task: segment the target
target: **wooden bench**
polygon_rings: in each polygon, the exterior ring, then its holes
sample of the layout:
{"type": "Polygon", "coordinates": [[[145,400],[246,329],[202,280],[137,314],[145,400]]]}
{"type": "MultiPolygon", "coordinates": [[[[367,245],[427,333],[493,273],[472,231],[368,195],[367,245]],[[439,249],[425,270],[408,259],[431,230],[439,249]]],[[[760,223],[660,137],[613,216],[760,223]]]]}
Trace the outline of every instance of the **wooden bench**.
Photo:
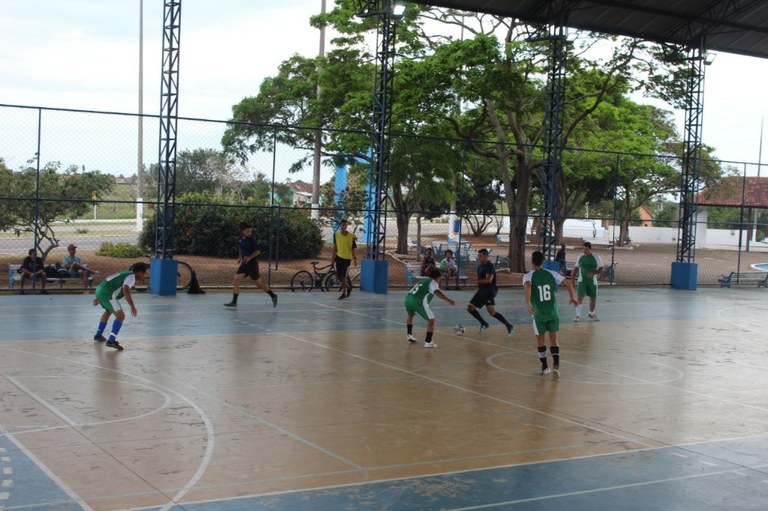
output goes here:
{"type": "MultiPolygon", "coordinates": [[[[9,283],[9,289],[13,290],[16,282],[21,282],[21,274],[19,271],[21,264],[8,263],[9,283]]],[[[60,288],[63,288],[64,283],[69,282],[78,282],[82,283],[82,277],[68,277],[46,277],[46,283],[60,282],[60,288]]],[[[89,277],[89,281],[92,281],[95,273],[94,271],[89,277]]]]}
{"type": "MultiPolygon", "coordinates": [[[[414,286],[421,277],[421,264],[417,262],[406,262],[405,284],[408,286],[414,286]]],[[[458,288],[460,284],[466,286],[467,284],[467,276],[463,271],[459,270],[456,275],[456,285],[458,288]]],[[[443,276],[441,280],[447,277],[443,276]]]]}
{"type": "Polygon", "coordinates": [[[731,287],[732,284],[739,285],[756,285],[759,287],[768,287],[768,272],[758,271],[746,271],[742,272],[732,272],[728,275],[723,275],[717,280],[721,287],[731,287]]]}

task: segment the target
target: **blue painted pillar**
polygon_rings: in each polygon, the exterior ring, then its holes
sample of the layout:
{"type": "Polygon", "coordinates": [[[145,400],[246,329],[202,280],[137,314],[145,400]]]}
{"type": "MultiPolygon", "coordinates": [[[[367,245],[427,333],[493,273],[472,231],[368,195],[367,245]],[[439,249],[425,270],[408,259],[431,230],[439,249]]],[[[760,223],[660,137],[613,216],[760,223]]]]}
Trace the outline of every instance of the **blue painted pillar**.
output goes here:
{"type": "Polygon", "coordinates": [[[560,272],[560,266],[559,262],[551,260],[545,260],[542,265],[542,268],[545,269],[554,271],[558,273],[560,272]]]}
{"type": "MultiPolygon", "coordinates": [[[[340,205],[346,196],[348,167],[347,163],[343,159],[339,158],[336,162],[334,185],[334,201],[336,205],[340,205]]],[[[335,215],[337,220],[336,225],[343,218],[345,217],[345,210],[342,206],[335,215]]]]}
{"type": "Polygon", "coordinates": [[[364,214],[363,237],[364,244],[369,244],[374,242],[373,237],[377,231],[377,227],[374,223],[374,211],[377,206],[376,201],[377,194],[375,185],[370,182],[366,185],[366,193],[365,191],[366,201],[364,214]]]}
{"type": "Polygon", "coordinates": [[[150,260],[150,278],[149,289],[151,294],[162,296],[175,296],[177,291],[178,263],[172,259],[163,259],[155,258],[150,260]]]}
{"type": "Polygon", "coordinates": [[[697,288],[697,283],[698,265],[695,263],[673,262],[671,272],[671,287],[674,289],[695,291],[697,288]]]}
{"type": "Polygon", "coordinates": [[[386,294],[388,291],[388,260],[378,260],[364,259],[361,263],[360,286],[361,291],[367,292],[371,292],[379,294],[386,294]]]}

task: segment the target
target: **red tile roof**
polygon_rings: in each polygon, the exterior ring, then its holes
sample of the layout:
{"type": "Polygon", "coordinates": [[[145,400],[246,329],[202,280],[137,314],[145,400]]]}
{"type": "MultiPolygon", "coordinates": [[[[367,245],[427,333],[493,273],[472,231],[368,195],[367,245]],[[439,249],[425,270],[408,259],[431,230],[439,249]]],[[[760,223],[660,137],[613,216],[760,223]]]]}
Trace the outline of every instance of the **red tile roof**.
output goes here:
{"type": "Polygon", "coordinates": [[[745,177],[734,176],[725,178],[715,185],[704,190],[697,195],[697,204],[703,206],[721,206],[740,207],[743,203],[745,207],[768,208],[768,177],[745,177]]]}

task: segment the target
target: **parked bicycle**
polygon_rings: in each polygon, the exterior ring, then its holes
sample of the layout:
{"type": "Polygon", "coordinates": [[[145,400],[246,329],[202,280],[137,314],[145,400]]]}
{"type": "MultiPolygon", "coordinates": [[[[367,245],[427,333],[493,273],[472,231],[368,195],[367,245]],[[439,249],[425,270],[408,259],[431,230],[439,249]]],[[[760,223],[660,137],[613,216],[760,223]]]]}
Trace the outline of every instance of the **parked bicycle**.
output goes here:
{"type": "MultiPolygon", "coordinates": [[[[342,287],[341,281],[335,271],[328,274],[325,280],[325,290],[332,291],[340,291],[342,287]]],[[[347,274],[353,289],[355,288],[356,281],[359,288],[359,282],[361,270],[359,266],[358,267],[349,267],[347,274]]]]}
{"type": "Polygon", "coordinates": [[[310,291],[316,288],[327,292],[329,283],[338,282],[333,263],[323,266],[318,266],[320,261],[311,261],[312,272],[305,270],[300,270],[295,273],[291,280],[291,291],[310,291]]]}

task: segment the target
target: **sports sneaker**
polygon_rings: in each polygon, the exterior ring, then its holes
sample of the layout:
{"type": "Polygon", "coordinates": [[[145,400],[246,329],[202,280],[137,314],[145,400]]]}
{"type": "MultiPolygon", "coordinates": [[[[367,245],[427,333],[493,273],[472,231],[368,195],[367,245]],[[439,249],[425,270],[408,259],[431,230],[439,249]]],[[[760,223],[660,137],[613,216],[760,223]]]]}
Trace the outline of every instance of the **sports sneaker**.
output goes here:
{"type": "Polygon", "coordinates": [[[552,374],[552,379],[555,380],[559,380],[560,376],[560,372],[558,367],[554,367],[551,374],[552,374]]]}
{"type": "Polygon", "coordinates": [[[425,342],[424,347],[427,348],[436,348],[437,346],[437,344],[433,342],[425,342]]]}
{"type": "Polygon", "coordinates": [[[351,287],[347,289],[346,293],[346,297],[349,298],[351,294],[352,289],[351,287]]]}
{"type": "Polygon", "coordinates": [[[412,343],[416,343],[418,340],[414,335],[410,334],[407,335],[407,340],[412,343]]]}
{"type": "Polygon", "coordinates": [[[99,342],[106,342],[107,340],[107,338],[102,335],[98,334],[96,335],[94,335],[93,340],[99,342]]]}
{"type": "Polygon", "coordinates": [[[550,368],[546,367],[547,368],[542,368],[540,374],[543,376],[550,374],[551,372],[550,368]]]}
{"type": "Polygon", "coordinates": [[[275,295],[271,297],[272,302],[273,306],[273,308],[277,307],[278,303],[278,299],[277,295],[275,295]]]}
{"type": "Polygon", "coordinates": [[[338,298],[338,300],[342,300],[347,298],[347,297],[346,293],[342,292],[342,293],[338,298]]]}
{"type": "Polygon", "coordinates": [[[588,316],[591,321],[600,321],[596,314],[597,313],[588,313],[588,316]]]}
{"type": "Polygon", "coordinates": [[[574,319],[574,322],[578,322],[577,323],[581,321],[581,317],[580,316],[576,316],[574,319]]]}
{"type": "Polygon", "coordinates": [[[226,307],[237,307],[237,304],[234,302],[230,302],[223,305],[226,307]]]}
{"type": "Polygon", "coordinates": [[[487,324],[485,324],[480,326],[479,332],[482,333],[489,328],[489,325],[487,324]]]}
{"type": "Polygon", "coordinates": [[[125,349],[115,340],[111,340],[113,341],[107,341],[105,345],[106,347],[113,348],[119,351],[121,351],[125,349]]]}
{"type": "Polygon", "coordinates": [[[508,332],[508,336],[510,337],[514,336],[515,332],[515,326],[510,324],[507,328],[508,332]]]}

